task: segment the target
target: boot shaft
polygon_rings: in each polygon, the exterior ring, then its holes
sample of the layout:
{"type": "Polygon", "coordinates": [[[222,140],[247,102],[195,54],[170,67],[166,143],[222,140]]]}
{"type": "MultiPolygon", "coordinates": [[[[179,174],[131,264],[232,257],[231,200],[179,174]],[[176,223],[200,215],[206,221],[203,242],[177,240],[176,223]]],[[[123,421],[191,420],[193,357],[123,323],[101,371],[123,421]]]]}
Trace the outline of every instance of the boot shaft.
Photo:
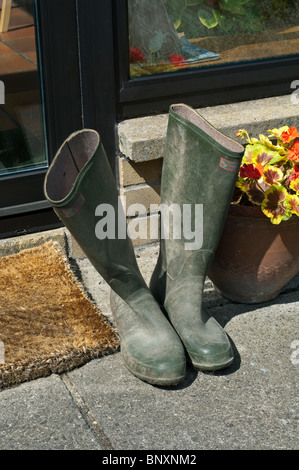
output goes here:
{"type": "MultiPolygon", "coordinates": [[[[201,220],[202,240],[200,250],[207,252],[206,258],[210,258],[209,253],[213,254],[218,244],[233,192],[244,150],[243,146],[219,132],[193,109],[183,104],[178,104],[170,107],[162,177],[161,204],[176,205],[181,209],[181,224],[183,221],[184,205],[190,206],[192,227],[191,232],[197,231],[195,216],[201,206],[202,216],[201,220]]],[[[171,277],[175,277],[175,273],[180,270],[185,260],[197,250],[186,250],[184,246],[190,246],[190,240],[184,238],[184,227],[181,227],[181,239],[176,239],[171,236],[174,228],[173,223],[169,229],[170,240],[161,240],[161,249],[164,268],[171,277]]]]}
{"type": "Polygon", "coordinates": [[[60,219],[76,240],[96,269],[108,283],[116,282],[119,277],[123,278],[122,285],[128,285],[128,295],[140,286],[144,286],[136,261],[132,244],[126,232],[118,240],[118,230],[119,224],[125,225],[125,215],[121,205],[114,177],[98,133],[93,130],[85,129],[71,135],[62,145],[58,151],[46,175],[44,186],[44,191],[47,198],[60,219]],[[99,239],[97,232],[98,223],[104,226],[103,218],[113,230],[104,238],[99,239]],[[136,278],[137,282],[133,282],[132,278],[136,278]],[[108,212],[105,216],[105,208],[108,212]],[[104,216],[101,220],[98,216],[104,216]]]}

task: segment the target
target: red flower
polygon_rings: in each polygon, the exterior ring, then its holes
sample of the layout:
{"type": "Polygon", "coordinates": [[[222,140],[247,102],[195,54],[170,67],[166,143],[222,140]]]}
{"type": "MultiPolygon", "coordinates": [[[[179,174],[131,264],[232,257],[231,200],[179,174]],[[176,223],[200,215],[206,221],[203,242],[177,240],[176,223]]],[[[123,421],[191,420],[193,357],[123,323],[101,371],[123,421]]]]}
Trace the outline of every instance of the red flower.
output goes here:
{"type": "Polygon", "coordinates": [[[296,163],[293,168],[294,172],[295,173],[291,174],[287,180],[287,185],[289,185],[291,181],[295,180],[295,179],[299,178],[299,167],[296,166],[296,163]]]}
{"type": "Polygon", "coordinates": [[[299,134],[296,128],[297,127],[291,126],[288,131],[286,131],[282,132],[280,139],[281,137],[281,139],[284,143],[288,143],[294,140],[294,139],[299,137],[299,134]]]}
{"type": "Polygon", "coordinates": [[[293,161],[299,163],[299,141],[296,141],[293,145],[288,151],[288,158],[293,161]]]}
{"type": "Polygon", "coordinates": [[[247,178],[257,180],[262,176],[263,172],[263,166],[258,164],[259,165],[254,166],[253,164],[243,164],[241,168],[240,169],[240,177],[243,178],[247,178]]]}
{"type": "Polygon", "coordinates": [[[145,62],[145,58],[141,50],[137,48],[131,47],[130,48],[130,62],[132,63],[141,62],[145,62]]]}
{"type": "Polygon", "coordinates": [[[169,57],[168,55],[170,62],[174,65],[182,65],[185,61],[186,60],[185,57],[184,57],[179,54],[171,53],[173,54],[169,54],[169,57]]]}

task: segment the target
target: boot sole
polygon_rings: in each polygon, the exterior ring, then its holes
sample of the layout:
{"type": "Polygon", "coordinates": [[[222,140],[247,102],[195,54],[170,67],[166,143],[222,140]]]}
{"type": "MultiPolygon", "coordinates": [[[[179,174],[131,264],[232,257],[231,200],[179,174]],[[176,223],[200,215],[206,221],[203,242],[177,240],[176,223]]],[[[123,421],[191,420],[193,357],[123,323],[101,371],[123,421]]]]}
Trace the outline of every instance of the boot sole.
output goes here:
{"type": "Polygon", "coordinates": [[[134,360],[130,361],[133,364],[130,366],[128,359],[130,356],[122,350],[122,345],[121,347],[121,354],[124,364],[131,374],[143,381],[149,383],[153,385],[168,386],[173,386],[177,385],[182,382],[185,378],[185,374],[181,376],[173,377],[160,377],[156,376],[156,377],[146,375],[138,372],[133,366],[134,366],[134,360]]]}
{"type": "Polygon", "coordinates": [[[230,360],[224,363],[218,364],[214,364],[208,365],[210,364],[204,364],[196,363],[190,359],[190,361],[195,369],[201,370],[204,371],[214,371],[223,369],[229,367],[232,363],[234,359],[235,358],[231,358],[230,360]]]}
{"type": "Polygon", "coordinates": [[[151,377],[144,376],[137,373],[133,370],[124,362],[124,363],[126,367],[132,375],[143,381],[152,385],[168,387],[177,385],[184,381],[185,377],[185,376],[180,377],[175,379],[155,379],[151,377]]]}

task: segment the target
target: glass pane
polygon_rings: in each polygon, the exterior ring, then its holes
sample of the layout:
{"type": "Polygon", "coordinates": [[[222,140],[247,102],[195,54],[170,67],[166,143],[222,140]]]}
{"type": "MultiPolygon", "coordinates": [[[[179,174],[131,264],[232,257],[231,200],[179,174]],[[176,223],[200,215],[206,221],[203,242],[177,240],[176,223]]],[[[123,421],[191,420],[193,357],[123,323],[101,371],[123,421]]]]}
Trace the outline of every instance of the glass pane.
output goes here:
{"type": "Polygon", "coordinates": [[[130,55],[130,73],[131,77],[176,71],[188,68],[206,67],[224,63],[243,62],[254,60],[299,54],[299,0],[129,0],[129,33],[130,55]]]}
{"type": "Polygon", "coordinates": [[[0,34],[0,82],[4,97],[0,95],[0,176],[46,167],[47,161],[45,154],[44,139],[39,88],[35,40],[35,33],[33,11],[33,0],[12,1],[6,0],[0,0],[1,10],[0,14],[2,30],[0,34]]]}

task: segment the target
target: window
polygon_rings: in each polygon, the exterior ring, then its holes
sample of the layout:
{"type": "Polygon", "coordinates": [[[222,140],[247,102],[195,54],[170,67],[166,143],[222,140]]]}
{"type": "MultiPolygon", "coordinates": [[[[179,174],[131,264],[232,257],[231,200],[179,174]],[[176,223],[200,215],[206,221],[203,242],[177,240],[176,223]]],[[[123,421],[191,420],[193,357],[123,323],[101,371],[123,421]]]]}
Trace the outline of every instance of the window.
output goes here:
{"type": "MultiPolygon", "coordinates": [[[[61,8],[62,2],[45,0],[20,0],[12,2],[7,29],[0,32],[0,78],[4,91],[4,98],[0,106],[0,237],[14,236],[61,225],[45,198],[43,192],[43,181],[49,164],[61,142],[72,131],[82,126],[80,84],[77,43],[76,10],[73,0],[63,0],[65,10],[61,8]]],[[[2,8],[11,2],[0,2],[2,8]]]]}
{"type": "Polygon", "coordinates": [[[227,64],[279,57],[288,56],[299,53],[299,3],[295,0],[283,1],[277,0],[184,0],[128,0],[129,11],[130,78],[134,77],[202,67],[209,67],[215,64],[227,64]]]}
{"type": "Polygon", "coordinates": [[[25,3],[23,8],[21,3],[12,8],[10,21],[11,27],[9,31],[2,33],[0,41],[1,46],[1,80],[4,85],[4,92],[5,101],[0,108],[0,176],[47,167],[47,158],[45,154],[43,129],[40,98],[37,76],[37,65],[34,24],[32,8],[28,8],[25,3]]]}
{"type": "Polygon", "coordinates": [[[299,3],[294,0],[128,0],[127,5],[123,2],[116,0],[119,61],[119,86],[120,90],[118,112],[120,118],[167,110],[170,103],[180,99],[193,106],[214,105],[290,93],[290,83],[299,77],[299,3]]]}

